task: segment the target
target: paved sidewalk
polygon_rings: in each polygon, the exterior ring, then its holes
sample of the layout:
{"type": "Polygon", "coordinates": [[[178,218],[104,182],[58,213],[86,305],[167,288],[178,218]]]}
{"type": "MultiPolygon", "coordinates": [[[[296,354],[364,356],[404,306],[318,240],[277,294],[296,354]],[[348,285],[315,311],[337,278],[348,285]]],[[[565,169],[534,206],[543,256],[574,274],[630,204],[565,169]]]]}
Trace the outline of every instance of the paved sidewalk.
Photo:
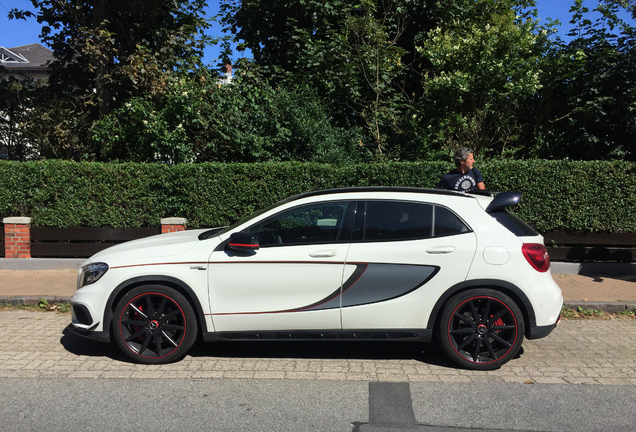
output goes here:
{"type": "MultiPolygon", "coordinates": [[[[80,260],[34,260],[27,263],[17,262],[22,260],[4,260],[0,266],[0,303],[20,304],[37,302],[42,297],[50,303],[58,301],[67,302],[74,295],[80,260]]],[[[636,309],[636,272],[631,273],[631,268],[618,274],[614,271],[601,269],[585,274],[576,274],[578,267],[555,264],[553,268],[553,277],[557,284],[561,287],[566,305],[572,308],[594,309],[610,312],[636,309]]]]}

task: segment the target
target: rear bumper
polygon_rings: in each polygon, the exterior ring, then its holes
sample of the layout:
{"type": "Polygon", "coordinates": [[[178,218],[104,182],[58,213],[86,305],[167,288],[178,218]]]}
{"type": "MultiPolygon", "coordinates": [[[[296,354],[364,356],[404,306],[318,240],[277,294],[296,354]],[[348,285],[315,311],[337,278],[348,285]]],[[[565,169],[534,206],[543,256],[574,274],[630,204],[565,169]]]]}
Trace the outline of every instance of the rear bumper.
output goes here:
{"type": "Polygon", "coordinates": [[[527,335],[527,339],[538,339],[543,338],[549,335],[552,331],[559,323],[561,319],[560,315],[557,320],[554,324],[542,326],[538,326],[533,322],[530,323],[529,330],[527,335]]]}

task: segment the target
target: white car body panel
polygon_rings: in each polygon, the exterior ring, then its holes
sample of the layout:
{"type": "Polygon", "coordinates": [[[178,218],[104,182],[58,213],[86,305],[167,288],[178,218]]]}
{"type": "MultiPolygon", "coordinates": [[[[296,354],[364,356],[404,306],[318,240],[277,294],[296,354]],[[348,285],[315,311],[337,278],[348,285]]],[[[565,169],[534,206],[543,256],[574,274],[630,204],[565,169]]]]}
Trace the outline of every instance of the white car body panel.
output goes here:
{"type": "Polygon", "coordinates": [[[339,292],[342,283],[344,264],[348,244],[328,245],[290,246],[262,248],[252,257],[232,256],[224,251],[214,252],[210,258],[209,282],[210,296],[210,306],[217,331],[237,331],[257,328],[265,330],[272,330],[289,328],[302,329],[341,329],[339,305],[334,305],[329,309],[308,311],[309,307],[328,298],[335,292],[339,292]],[[297,312],[285,313],[290,310],[297,312]]]}
{"type": "MultiPolygon", "coordinates": [[[[440,295],[450,287],[465,280],[474,256],[476,241],[474,233],[465,233],[460,235],[409,241],[369,243],[358,243],[352,244],[347,258],[348,262],[378,263],[391,262],[407,265],[431,267],[436,271],[432,278],[421,285],[409,287],[409,293],[391,300],[379,302],[370,305],[346,307],[342,310],[343,329],[396,328],[421,328],[426,326],[429,314],[440,295]],[[449,250],[453,252],[431,253],[426,251],[449,250]]],[[[387,287],[392,283],[390,273],[384,282],[387,287]]]]}

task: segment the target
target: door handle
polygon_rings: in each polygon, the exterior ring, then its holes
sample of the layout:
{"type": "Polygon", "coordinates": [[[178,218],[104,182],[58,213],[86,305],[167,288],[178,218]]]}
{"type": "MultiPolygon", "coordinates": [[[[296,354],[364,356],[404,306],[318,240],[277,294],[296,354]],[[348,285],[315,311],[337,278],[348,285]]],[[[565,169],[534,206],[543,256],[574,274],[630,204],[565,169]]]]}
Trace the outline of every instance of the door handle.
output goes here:
{"type": "Polygon", "coordinates": [[[438,246],[432,247],[426,250],[426,253],[430,254],[434,254],[438,255],[443,254],[447,254],[451,253],[455,251],[455,247],[453,246],[448,245],[444,246],[438,246]]]}
{"type": "Polygon", "coordinates": [[[328,258],[333,257],[337,255],[337,251],[333,250],[327,250],[323,251],[319,251],[310,253],[309,256],[313,258],[328,258]]]}

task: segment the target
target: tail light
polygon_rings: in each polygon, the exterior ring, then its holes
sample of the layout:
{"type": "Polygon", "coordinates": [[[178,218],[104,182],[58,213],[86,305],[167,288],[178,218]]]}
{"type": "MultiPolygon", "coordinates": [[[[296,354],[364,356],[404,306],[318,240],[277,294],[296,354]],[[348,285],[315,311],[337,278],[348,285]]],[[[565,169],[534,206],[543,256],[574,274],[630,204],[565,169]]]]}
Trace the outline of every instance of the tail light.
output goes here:
{"type": "Polygon", "coordinates": [[[535,269],[540,272],[545,272],[549,270],[550,266],[550,260],[547,249],[543,244],[538,244],[528,243],[522,245],[522,251],[524,256],[530,265],[535,269]]]}

